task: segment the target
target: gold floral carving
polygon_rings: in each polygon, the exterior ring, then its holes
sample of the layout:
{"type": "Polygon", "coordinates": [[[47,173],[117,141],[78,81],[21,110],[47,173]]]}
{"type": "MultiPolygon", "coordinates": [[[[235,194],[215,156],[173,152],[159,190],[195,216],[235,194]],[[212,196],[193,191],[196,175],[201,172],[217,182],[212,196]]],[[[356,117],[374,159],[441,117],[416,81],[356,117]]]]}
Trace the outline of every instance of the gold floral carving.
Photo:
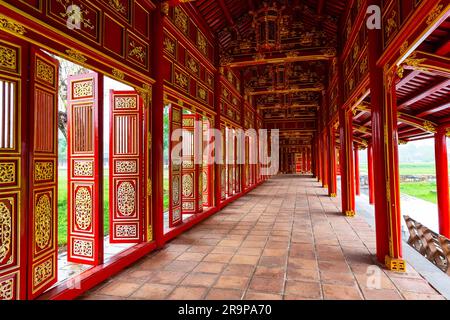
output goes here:
{"type": "Polygon", "coordinates": [[[86,81],[74,82],[73,85],[73,97],[76,98],[80,98],[93,96],[93,89],[94,84],[92,80],[88,80],[86,81]]]}
{"type": "Polygon", "coordinates": [[[39,79],[52,85],[54,84],[54,68],[50,65],[38,59],[37,61],[36,70],[36,77],[39,79]]]}
{"type": "Polygon", "coordinates": [[[115,171],[116,169],[116,173],[137,173],[137,168],[136,161],[127,161],[123,160],[125,161],[117,161],[115,171]]]}
{"type": "Polygon", "coordinates": [[[443,5],[441,4],[439,5],[438,5],[434,8],[433,9],[430,13],[426,21],[427,25],[430,25],[438,18],[442,11],[443,7],[443,5]]]}
{"type": "Polygon", "coordinates": [[[45,249],[49,244],[51,238],[52,224],[52,206],[50,198],[46,193],[38,198],[35,208],[34,234],[36,245],[41,249],[45,249]]]}
{"type": "Polygon", "coordinates": [[[175,42],[171,39],[169,37],[165,37],[164,42],[164,49],[168,52],[173,55],[175,54],[175,42]]]}
{"type": "Polygon", "coordinates": [[[136,205],[135,201],[136,197],[136,192],[135,188],[132,183],[128,182],[124,182],[120,184],[117,190],[118,208],[119,213],[124,216],[128,216],[132,215],[135,211],[135,207],[136,205]]]}
{"type": "Polygon", "coordinates": [[[53,180],[54,173],[53,162],[36,162],[35,165],[35,173],[34,171],[36,181],[46,181],[53,180]]]}
{"type": "Polygon", "coordinates": [[[35,267],[34,270],[33,283],[35,287],[39,286],[41,284],[51,277],[53,273],[53,266],[52,259],[50,259],[35,267]]]}
{"type": "Polygon", "coordinates": [[[3,46],[0,45],[0,67],[3,68],[10,70],[14,70],[13,71],[17,69],[17,52],[13,49],[3,46]]]}
{"type": "Polygon", "coordinates": [[[88,9],[86,9],[84,5],[81,3],[77,4],[79,8],[79,10],[68,10],[72,4],[73,5],[74,5],[73,0],[56,0],[56,2],[63,6],[64,10],[63,12],[60,12],[60,16],[65,19],[73,19],[77,20],[82,24],[84,28],[92,30],[94,29],[94,26],[90,20],[90,19],[84,17],[90,13],[88,9]]]}
{"type": "Polygon", "coordinates": [[[206,90],[200,87],[198,90],[199,99],[200,97],[201,99],[206,101],[207,97],[207,95],[206,90]]]}
{"type": "Polygon", "coordinates": [[[137,44],[133,41],[131,41],[130,44],[131,49],[128,54],[129,57],[135,58],[141,62],[142,63],[144,63],[146,56],[146,50],[142,47],[144,46],[136,45],[137,44]]]}
{"type": "Polygon", "coordinates": [[[207,47],[207,42],[205,37],[199,32],[198,31],[197,38],[197,45],[199,49],[203,54],[207,55],[208,52],[207,47]]]}
{"type": "Polygon", "coordinates": [[[71,58],[77,62],[82,63],[86,62],[87,60],[87,58],[85,57],[79,52],[73,49],[68,49],[67,51],[66,49],[66,54],[71,58]]]}
{"type": "Polygon", "coordinates": [[[139,87],[135,88],[136,91],[142,99],[144,104],[145,108],[147,108],[149,104],[152,100],[152,88],[151,86],[147,84],[143,84],[142,87],[139,87]]]}
{"type": "Polygon", "coordinates": [[[182,181],[182,192],[183,196],[188,197],[192,195],[193,193],[193,180],[191,175],[189,174],[187,174],[183,176],[182,181]]]}
{"type": "Polygon", "coordinates": [[[92,199],[91,194],[89,188],[85,187],[81,187],[76,191],[75,200],[75,220],[78,227],[82,230],[87,230],[91,226],[92,220],[92,199]]]}
{"type": "Polygon", "coordinates": [[[113,69],[112,71],[112,75],[117,79],[122,80],[125,78],[125,74],[121,71],[117,69],[113,69]]]}
{"type": "Polygon", "coordinates": [[[2,262],[9,253],[11,249],[13,224],[12,226],[12,214],[10,210],[4,202],[0,202],[0,265],[2,262]]]}
{"type": "Polygon", "coordinates": [[[90,241],[88,241],[77,239],[74,242],[73,247],[73,251],[74,255],[86,257],[92,257],[93,255],[93,243],[90,241]]]}
{"type": "Polygon", "coordinates": [[[428,121],[424,121],[423,126],[426,130],[432,133],[436,133],[437,132],[436,127],[432,122],[428,121]]]}
{"type": "Polygon", "coordinates": [[[174,10],[174,23],[180,30],[186,34],[188,31],[188,17],[179,7],[175,7],[174,10]]]}
{"type": "Polygon", "coordinates": [[[406,41],[401,45],[400,50],[400,55],[404,55],[407,52],[409,45],[408,41],[406,41]]]}
{"type": "Polygon", "coordinates": [[[0,30],[8,31],[19,35],[23,35],[27,32],[23,25],[13,21],[10,19],[2,15],[0,15],[0,30]]]}
{"type": "Polygon", "coordinates": [[[180,185],[180,178],[179,176],[175,176],[172,180],[172,202],[174,206],[175,206],[179,205],[180,201],[180,189],[179,191],[180,185]]]}
{"type": "Polygon", "coordinates": [[[134,97],[116,97],[115,100],[115,108],[118,109],[136,109],[137,105],[137,99],[134,97]]]}
{"type": "Polygon", "coordinates": [[[78,161],[74,161],[74,176],[79,177],[92,177],[94,174],[93,163],[92,161],[88,161],[76,160],[78,161]]]}
{"type": "Polygon", "coordinates": [[[137,237],[137,233],[136,226],[134,225],[118,225],[116,229],[116,236],[119,237],[124,238],[128,238],[137,237]]]}
{"type": "Polygon", "coordinates": [[[387,20],[387,24],[385,28],[386,39],[387,38],[389,39],[392,34],[398,27],[396,20],[397,13],[394,11],[392,11],[391,17],[387,20]]]}
{"type": "Polygon", "coordinates": [[[0,183],[14,183],[16,180],[16,164],[13,162],[2,162],[4,163],[0,163],[0,183]]]}
{"type": "Polygon", "coordinates": [[[113,8],[116,12],[121,13],[125,13],[126,10],[124,5],[122,4],[120,0],[109,0],[109,6],[113,8]]]}
{"type": "Polygon", "coordinates": [[[193,59],[189,57],[188,57],[186,61],[187,66],[189,69],[189,70],[195,74],[197,74],[199,71],[199,66],[197,62],[193,59]]]}
{"type": "Polygon", "coordinates": [[[176,72],[175,75],[175,83],[182,88],[186,89],[188,86],[188,78],[185,74],[176,72]]]}
{"type": "Polygon", "coordinates": [[[8,280],[0,281],[0,300],[12,300],[13,296],[14,279],[6,279],[8,280]]]}

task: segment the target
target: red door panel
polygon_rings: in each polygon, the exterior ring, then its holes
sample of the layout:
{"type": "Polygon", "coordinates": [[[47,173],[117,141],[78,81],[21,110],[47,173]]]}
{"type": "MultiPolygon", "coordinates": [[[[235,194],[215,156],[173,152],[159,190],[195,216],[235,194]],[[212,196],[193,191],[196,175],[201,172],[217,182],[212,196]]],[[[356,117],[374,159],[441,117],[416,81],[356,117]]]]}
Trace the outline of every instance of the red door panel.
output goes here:
{"type": "Polygon", "coordinates": [[[57,160],[58,147],[57,142],[58,129],[57,125],[58,103],[58,61],[45,54],[37,48],[33,48],[31,52],[31,81],[30,92],[32,111],[29,115],[32,119],[31,128],[30,172],[35,173],[29,180],[30,185],[29,192],[29,229],[28,250],[29,254],[28,273],[28,298],[33,299],[54,284],[57,280],[58,243],[57,238],[57,160]]]}
{"type": "MultiPolygon", "coordinates": [[[[169,208],[169,227],[171,228],[181,223],[182,221],[182,170],[180,160],[176,161],[172,157],[172,151],[179,142],[173,140],[169,136],[169,208]]],[[[170,136],[175,130],[182,129],[182,108],[171,104],[169,112],[169,127],[170,136]]]]}
{"type": "Polygon", "coordinates": [[[117,91],[111,90],[110,95],[111,102],[110,125],[110,160],[109,164],[110,220],[110,243],[138,243],[143,240],[144,196],[145,182],[144,173],[144,150],[145,144],[143,140],[143,101],[135,91],[117,91]]]}
{"type": "Polygon", "coordinates": [[[15,38],[1,34],[0,39],[0,50],[9,55],[10,59],[4,60],[0,67],[0,111],[6,124],[0,127],[0,270],[0,300],[26,299],[27,273],[26,269],[27,249],[28,245],[26,237],[26,220],[27,206],[19,206],[27,201],[25,190],[27,186],[24,182],[28,180],[26,164],[27,150],[22,147],[27,140],[28,125],[24,125],[28,110],[32,110],[28,106],[27,97],[31,96],[27,89],[28,69],[23,67],[29,63],[28,48],[27,44],[15,38]]]}
{"type": "Polygon", "coordinates": [[[68,82],[68,166],[68,209],[69,213],[68,226],[68,261],[73,262],[94,265],[102,264],[103,256],[103,198],[101,193],[103,181],[102,155],[101,148],[101,131],[99,127],[99,100],[102,95],[102,89],[99,85],[98,76],[95,72],[81,75],[69,77],[68,82]]]}

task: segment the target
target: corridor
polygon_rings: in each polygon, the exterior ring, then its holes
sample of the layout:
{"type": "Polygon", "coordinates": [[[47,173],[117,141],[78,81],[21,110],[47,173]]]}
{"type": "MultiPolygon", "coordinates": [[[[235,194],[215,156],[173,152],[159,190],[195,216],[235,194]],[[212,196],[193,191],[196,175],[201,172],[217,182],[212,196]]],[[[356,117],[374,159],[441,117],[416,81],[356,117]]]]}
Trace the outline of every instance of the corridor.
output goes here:
{"type": "Polygon", "coordinates": [[[107,281],[83,295],[81,299],[241,299],[248,300],[351,299],[444,299],[409,265],[406,274],[393,273],[380,267],[371,256],[375,253],[375,233],[362,217],[348,218],[339,213],[339,198],[331,199],[315,180],[309,177],[289,176],[277,176],[168,244],[164,249],[151,254],[107,281]]]}

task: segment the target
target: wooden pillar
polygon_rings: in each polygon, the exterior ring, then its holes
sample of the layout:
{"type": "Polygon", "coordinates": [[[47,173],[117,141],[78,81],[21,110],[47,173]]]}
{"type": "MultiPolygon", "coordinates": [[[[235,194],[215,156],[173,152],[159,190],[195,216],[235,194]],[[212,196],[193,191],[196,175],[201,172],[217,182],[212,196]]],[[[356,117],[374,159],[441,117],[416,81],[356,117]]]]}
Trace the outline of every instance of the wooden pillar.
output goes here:
{"type": "Polygon", "coordinates": [[[158,3],[154,15],[152,32],[153,32],[152,56],[153,76],[155,83],[152,90],[153,94],[152,99],[152,174],[153,185],[152,188],[153,212],[154,224],[153,228],[154,232],[154,238],[158,247],[164,246],[164,215],[163,192],[163,164],[164,160],[163,147],[163,138],[164,102],[163,104],[164,96],[163,79],[165,64],[161,63],[160,59],[164,55],[163,48],[163,41],[164,37],[163,28],[165,17],[161,7],[167,4],[158,3]]]}
{"type": "Polygon", "coordinates": [[[354,160],[355,178],[355,194],[359,196],[360,194],[360,180],[359,161],[359,149],[357,145],[355,145],[354,148],[354,160]]]}
{"type": "Polygon", "coordinates": [[[353,140],[352,113],[342,108],[339,110],[340,134],[340,144],[341,142],[340,159],[341,185],[342,201],[342,210],[345,215],[349,217],[355,216],[355,193],[353,161],[353,140]]]}
{"type": "MultiPolygon", "coordinates": [[[[215,153],[216,157],[214,163],[214,176],[215,180],[214,187],[214,205],[217,209],[220,205],[222,196],[222,187],[223,183],[222,179],[226,177],[222,177],[222,169],[225,164],[226,163],[220,164],[219,161],[225,158],[223,154],[219,157],[217,155],[225,150],[224,149],[225,137],[219,137],[215,136],[215,153]]],[[[214,77],[214,91],[215,109],[216,113],[214,117],[214,127],[217,132],[225,133],[221,129],[221,113],[220,106],[221,94],[220,71],[216,70],[214,77]]],[[[218,46],[216,46],[215,50],[218,50],[218,46]]]]}
{"type": "Polygon", "coordinates": [[[439,128],[435,136],[435,153],[436,171],[437,193],[438,206],[439,224],[439,233],[450,239],[450,218],[449,195],[449,185],[448,162],[448,158],[446,140],[448,131],[444,128],[439,128]]]}
{"type": "Polygon", "coordinates": [[[368,174],[369,194],[369,202],[370,204],[374,204],[374,195],[375,197],[374,188],[374,181],[373,162],[373,148],[371,143],[368,147],[367,151],[368,165],[368,174]]]}
{"type": "Polygon", "coordinates": [[[322,151],[323,157],[323,168],[322,187],[324,188],[328,188],[328,156],[328,136],[327,131],[325,128],[322,134],[323,147],[322,151]]]}
{"type": "Polygon", "coordinates": [[[329,166],[328,179],[329,183],[328,188],[328,195],[331,197],[335,197],[337,196],[337,192],[336,161],[336,154],[335,135],[335,131],[334,127],[331,126],[329,129],[328,140],[328,155],[329,153],[328,160],[328,168],[329,166]]]}
{"type": "MultiPolygon", "coordinates": [[[[373,29],[368,31],[369,45],[368,49],[369,55],[370,85],[372,112],[372,135],[373,157],[374,178],[375,202],[375,214],[377,257],[379,261],[385,264],[389,270],[400,271],[405,271],[406,267],[402,255],[402,250],[399,182],[398,161],[398,143],[397,122],[396,85],[395,77],[396,73],[396,67],[384,70],[377,62],[382,53],[382,30],[373,29]]],[[[369,0],[368,5],[381,5],[381,0],[369,0]]]]}
{"type": "Polygon", "coordinates": [[[318,135],[317,138],[317,152],[316,150],[317,156],[317,160],[318,162],[317,166],[318,177],[317,175],[318,181],[318,182],[322,183],[322,174],[323,170],[322,161],[322,145],[320,135],[318,135]]]}

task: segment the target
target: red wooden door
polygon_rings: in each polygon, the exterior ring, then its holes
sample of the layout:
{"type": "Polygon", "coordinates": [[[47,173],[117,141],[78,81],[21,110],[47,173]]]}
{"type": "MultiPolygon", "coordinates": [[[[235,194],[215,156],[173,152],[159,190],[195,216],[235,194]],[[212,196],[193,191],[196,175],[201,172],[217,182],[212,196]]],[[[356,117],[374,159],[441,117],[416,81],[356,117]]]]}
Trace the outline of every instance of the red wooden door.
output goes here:
{"type": "Polygon", "coordinates": [[[29,63],[28,48],[27,44],[17,39],[1,34],[0,39],[0,51],[5,53],[11,59],[4,59],[0,65],[0,113],[2,117],[0,124],[0,300],[13,300],[26,298],[27,273],[26,268],[27,250],[28,244],[26,240],[26,219],[27,207],[19,205],[27,201],[26,190],[28,178],[26,164],[27,149],[22,146],[26,145],[21,141],[27,141],[28,124],[21,119],[28,119],[28,104],[27,97],[32,95],[27,92],[28,69],[24,67],[29,63]]]}
{"type": "Polygon", "coordinates": [[[144,220],[144,192],[145,188],[144,165],[145,150],[143,120],[143,101],[135,91],[118,91],[110,90],[110,148],[109,171],[109,203],[110,243],[138,243],[143,241],[144,220]]]}
{"type": "Polygon", "coordinates": [[[221,201],[222,201],[226,200],[227,194],[227,146],[226,148],[227,142],[226,130],[225,126],[221,125],[221,147],[220,145],[222,152],[222,164],[219,166],[221,174],[221,182],[220,180],[221,188],[221,201]]]}
{"type": "MultiPolygon", "coordinates": [[[[182,108],[171,104],[169,112],[169,131],[171,136],[169,138],[169,227],[171,228],[181,223],[182,221],[182,176],[181,159],[172,159],[172,150],[178,145],[180,140],[176,141],[172,141],[172,133],[176,130],[182,129],[182,108]]],[[[178,155],[182,157],[182,154],[178,155]]]]}
{"type": "Polygon", "coordinates": [[[31,119],[30,159],[29,164],[30,170],[33,174],[29,179],[29,229],[28,250],[29,254],[28,273],[28,299],[33,299],[54,284],[57,280],[58,243],[57,238],[57,159],[58,147],[57,143],[58,129],[57,125],[58,105],[58,61],[34,47],[31,52],[31,71],[30,92],[32,112],[28,115],[31,119]]]}
{"type": "Polygon", "coordinates": [[[182,214],[195,214],[201,212],[203,209],[201,192],[202,188],[202,182],[200,178],[200,174],[203,166],[195,163],[195,156],[196,148],[198,148],[198,138],[195,127],[198,116],[194,114],[183,114],[183,152],[182,175],[182,214]]]}
{"type": "MultiPolygon", "coordinates": [[[[206,207],[213,207],[212,193],[213,195],[213,187],[211,182],[213,181],[212,176],[212,158],[211,160],[212,155],[205,152],[203,154],[203,160],[202,175],[201,175],[203,190],[202,188],[203,206],[206,207]]],[[[211,144],[212,140],[210,133],[210,124],[209,120],[203,120],[203,150],[207,150],[207,147],[211,144]]]]}
{"type": "Polygon", "coordinates": [[[103,256],[103,197],[101,193],[103,184],[102,151],[102,131],[99,127],[99,121],[101,117],[99,110],[99,100],[102,96],[102,90],[97,73],[90,73],[81,75],[69,77],[68,82],[68,170],[68,209],[69,213],[68,224],[68,261],[93,265],[102,264],[103,256]]]}

